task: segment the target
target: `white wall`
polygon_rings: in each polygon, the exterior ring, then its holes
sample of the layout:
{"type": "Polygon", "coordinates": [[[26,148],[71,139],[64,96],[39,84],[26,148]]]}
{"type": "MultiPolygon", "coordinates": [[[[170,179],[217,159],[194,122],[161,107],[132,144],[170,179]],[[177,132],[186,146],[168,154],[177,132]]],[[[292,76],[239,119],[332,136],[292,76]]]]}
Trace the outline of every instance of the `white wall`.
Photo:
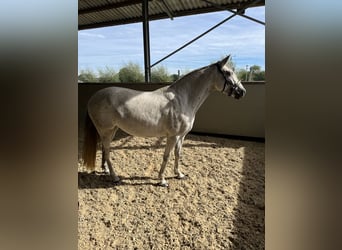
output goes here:
{"type": "Polygon", "coordinates": [[[244,98],[237,100],[219,93],[213,93],[200,108],[197,114],[194,126],[193,131],[219,134],[243,136],[263,138],[265,137],[265,84],[259,84],[252,83],[250,84],[243,84],[247,91],[244,98]]]}

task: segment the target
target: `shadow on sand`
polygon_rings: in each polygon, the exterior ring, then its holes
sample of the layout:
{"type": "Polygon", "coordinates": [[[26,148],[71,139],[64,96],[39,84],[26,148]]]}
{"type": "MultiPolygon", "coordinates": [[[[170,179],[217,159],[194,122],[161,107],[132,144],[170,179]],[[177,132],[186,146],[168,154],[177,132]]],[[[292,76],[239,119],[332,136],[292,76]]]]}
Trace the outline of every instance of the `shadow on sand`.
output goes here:
{"type": "MultiPolygon", "coordinates": [[[[159,179],[145,176],[131,176],[127,177],[119,175],[120,181],[118,182],[113,182],[113,178],[108,174],[103,173],[105,172],[93,172],[89,173],[85,172],[78,172],[78,189],[87,189],[110,188],[114,188],[118,186],[154,186],[164,188],[166,188],[159,185],[159,179]]],[[[166,180],[174,179],[178,178],[175,176],[173,177],[165,177],[166,180]]]]}
{"type": "Polygon", "coordinates": [[[234,245],[234,249],[265,249],[265,175],[264,170],[265,168],[264,161],[257,161],[255,158],[255,152],[252,151],[250,147],[245,147],[242,176],[239,184],[238,199],[238,203],[234,210],[234,228],[228,237],[234,245]]]}

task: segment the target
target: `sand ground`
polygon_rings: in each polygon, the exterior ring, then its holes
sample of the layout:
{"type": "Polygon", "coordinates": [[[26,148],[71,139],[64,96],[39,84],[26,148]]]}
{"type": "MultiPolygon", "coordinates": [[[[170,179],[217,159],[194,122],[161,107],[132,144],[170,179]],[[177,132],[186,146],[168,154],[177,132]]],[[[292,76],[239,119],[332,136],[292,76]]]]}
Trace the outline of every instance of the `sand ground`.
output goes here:
{"type": "Polygon", "coordinates": [[[97,168],[95,173],[88,173],[80,162],[78,168],[78,193],[79,207],[78,230],[78,241],[79,249],[214,249],[264,249],[264,214],[265,210],[264,199],[265,184],[264,165],[264,143],[189,134],[184,141],[182,158],[180,164],[181,171],[189,177],[183,180],[176,179],[173,170],[173,153],[170,159],[165,172],[169,184],[169,188],[159,187],[157,177],[162,158],[166,139],[133,137],[121,132],[112,143],[111,157],[113,161],[116,173],[121,177],[122,181],[119,185],[112,182],[110,176],[103,173],[100,167],[101,154],[98,150],[97,161],[97,168]]]}

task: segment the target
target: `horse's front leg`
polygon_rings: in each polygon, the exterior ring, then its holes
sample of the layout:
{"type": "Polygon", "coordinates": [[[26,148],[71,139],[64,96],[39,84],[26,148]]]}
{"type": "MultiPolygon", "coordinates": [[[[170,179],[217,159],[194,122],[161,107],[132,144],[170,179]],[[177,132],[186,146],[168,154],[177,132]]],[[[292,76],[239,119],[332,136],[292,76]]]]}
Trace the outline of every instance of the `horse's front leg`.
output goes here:
{"type": "Polygon", "coordinates": [[[180,180],[181,179],[185,178],[185,176],[179,169],[179,161],[181,154],[182,146],[184,139],[185,136],[181,136],[183,137],[179,137],[176,143],[175,148],[175,159],[174,168],[174,172],[180,180]]]}
{"type": "Polygon", "coordinates": [[[166,187],[169,185],[165,179],[164,174],[165,168],[166,166],[170,155],[170,151],[174,148],[177,141],[177,137],[173,136],[174,137],[168,137],[167,140],[166,146],[163,157],[163,161],[161,165],[161,167],[159,173],[160,185],[166,187]]]}

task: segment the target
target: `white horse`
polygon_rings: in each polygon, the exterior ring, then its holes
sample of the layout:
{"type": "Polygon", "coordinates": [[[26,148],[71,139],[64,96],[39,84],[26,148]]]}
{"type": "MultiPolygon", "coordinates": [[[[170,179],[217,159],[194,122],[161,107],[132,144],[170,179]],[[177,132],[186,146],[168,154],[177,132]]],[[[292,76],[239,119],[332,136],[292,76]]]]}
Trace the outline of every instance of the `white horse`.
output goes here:
{"type": "Polygon", "coordinates": [[[234,72],[226,64],[230,56],[226,56],[223,60],[205,67],[195,70],[189,73],[169,86],[163,87],[154,91],[138,91],[125,88],[115,87],[110,87],[99,90],[91,97],[88,103],[88,113],[86,119],[86,128],[83,155],[84,165],[91,170],[95,170],[95,160],[97,141],[98,137],[101,141],[103,150],[102,168],[106,162],[110,173],[115,183],[121,179],[115,174],[110,158],[110,144],[119,128],[131,135],[143,137],[167,137],[166,146],[159,174],[160,183],[163,187],[168,185],[164,176],[164,171],[168,161],[171,149],[175,149],[175,154],[174,171],[178,178],[184,178],[185,176],[179,169],[179,161],[182,145],[184,138],[192,129],[196,113],[211,92],[218,91],[238,99],[244,96],[246,91],[234,72]]]}

